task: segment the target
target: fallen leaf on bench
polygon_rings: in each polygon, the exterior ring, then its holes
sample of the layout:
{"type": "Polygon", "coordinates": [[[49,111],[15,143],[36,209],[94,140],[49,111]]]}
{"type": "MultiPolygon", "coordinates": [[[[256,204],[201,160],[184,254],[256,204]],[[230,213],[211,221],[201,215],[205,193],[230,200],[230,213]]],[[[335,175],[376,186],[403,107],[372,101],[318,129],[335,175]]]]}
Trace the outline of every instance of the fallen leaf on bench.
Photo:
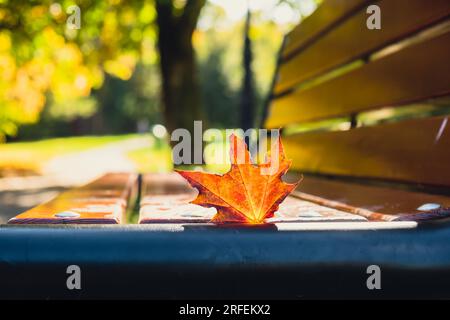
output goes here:
{"type": "Polygon", "coordinates": [[[218,223],[228,222],[257,224],[264,223],[265,219],[273,217],[274,213],[278,208],[279,204],[295,189],[298,183],[290,184],[283,182],[281,178],[289,169],[291,162],[285,158],[284,150],[280,138],[271,149],[276,151],[265,163],[258,165],[251,163],[250,154],[244,141],[233,134],[230,138],[231,146],[230,150],[231,166],[230,171],[223,175],[214,174],[195,171],[176,171],[182,176],[194,187],[198,189],[199,193],[196,199],[190,202],[205,207],[216,207],[217,213],[211,221],[218,223]]]}

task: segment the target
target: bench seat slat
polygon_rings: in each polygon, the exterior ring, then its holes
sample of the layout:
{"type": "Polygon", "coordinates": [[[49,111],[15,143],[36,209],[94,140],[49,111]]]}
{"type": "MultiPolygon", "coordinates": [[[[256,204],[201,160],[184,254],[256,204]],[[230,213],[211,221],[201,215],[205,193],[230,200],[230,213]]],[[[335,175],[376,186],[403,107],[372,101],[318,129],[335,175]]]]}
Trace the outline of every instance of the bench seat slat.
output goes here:
{"type": "Polygon", "coordinates": [[[310,194],[317,198],[318,203],[327,203],[336,207],[354,211],[358,210],[360,214],[364,214],[363,209],[367,218],[374,220],[383,220],[387,221],[400,220],[414,220],[418,221],[446,217],[450,216],[450,196],[426,193],[422,192],[364,184],[361,182],[351,182],[314,176],[306,175],[301,184],[294,193],[294,195],[303,198],[311,199],[310,194]],[[439,205],[439,208],[432,208],[431,205],[439,205]]]}
{"type": "Polygon", "coordinates": [[[137,175],[133,174],[129,174],[111,173],[85,186],[67,191],[48,203],[43,204],[21,214],[9,220],[8,224],[120,224],[124,222],[127,205],[130,197],[137,185],[137,175]]]}
{"type": "Polygon", "coordinates": [[[284,91],[305,80],[318,75],[335,67],[359,58],[424,28],[435,22],[439,21],[450,14],[450,1],[444,0],[425,1],[421,0],[383,0],[376,3],[380,8],[382,13],[382,30],[369,30],[366,26],[366,20],[368,16],[364,7],[354,15],[293,57],[285,63],[281,64],[277,83],[274,90],[276,94],[284,91]]]}
{"type": "MultiPolygon", "coordinates": [[[[188,203],[196,197],[197,193],[194,189],[190,187],[184,179],[177,175],[148,175],[143,179],[144,183],[139,222],[140,224],[175,223],[207,223],[212,219],[216,212],[215,208],[206,208],[188,203]]],[[[288,197],[280,206],[274,217],[266,220],[270,223],[318,222],[349,222],[353,221],[358,222],[362,222],[367,221],[364,217],[339,210],[323,206],[307,201],[298,199],[294,197],[288,197]]]]}
{"type": "Polygon", "coordinates": [[[450,31],[444,34],[412,46],[365,65],[355,70],[306,90],[300,90],[272,101],[265,127],[276,128],[295,123],[348,115],[356,112],[388,106],[397,106],[447,94],[450,92],[450,65],[448,61],[450,54],[450,31]]]}

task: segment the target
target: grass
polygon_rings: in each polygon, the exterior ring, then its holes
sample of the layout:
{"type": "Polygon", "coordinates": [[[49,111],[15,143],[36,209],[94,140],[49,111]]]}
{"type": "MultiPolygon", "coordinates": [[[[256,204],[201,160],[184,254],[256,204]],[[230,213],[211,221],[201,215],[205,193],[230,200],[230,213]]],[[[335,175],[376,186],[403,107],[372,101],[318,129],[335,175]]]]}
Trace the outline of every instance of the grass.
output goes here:
{"type": "MultiPolygon", "coordinates": [[[[79,152],[103,146],[109,143],[118,142],[137,137],[137,133],[128,135],[108,136],[88,136],[80,137],[58,138],[29,142],[23,142],[0,144],[0,177],[5,176],[30,175],[39,174],[42,168],[47,162],[55,157],[71,153],[79,152]]],[[[137,169],[140,173],[171,172],[173,168],[171,149],[169,145],[166,141],[155,138],[151,147],[134,150],[126,154],[128,158],[135,163],[137,169]]],[[[212,143],[205,149],[207,164],[203,169],[210,172],[222,173],[228,171],[229,165],[225,165],[210,163],[209,159],[215,154],[222,155],[223,151],[223,146],[212,143]]],[[[198,166],[187,166],[185,169],[189,170],[198,169],[198,166]]]]}
{"type": "Polygon", "coordinates": [[[20,174],[31,174],[38,173],[43,165],[52,158],[65,154],[79,152],[102,146],[114,142],[118,142],[135,137],[138,135],[120,135],[116,136],[89,136],[79,137],[59,138],[28,142],[23,142],[0,144],[0,176],[10,173],[15,175],[20,174]]]}
{"type": "Polygon", "coordinates": [[[139,172],[141,173],[170,172],[173,168],[171,150],[170,146],[166,143],[161,140],[156,140],[152,148],[147,148],[139,149],[129,152],[127,155],[136,165],[139,172]]]}
{"type": "MultiPolygon", "coordinates": [[[[161,140],[156,140],[155,144],[150,148],[139,149],[130,152],[127,155],[136,165],[140,173],[161,173],[173,171],[172,152],[169,144],[161,140]]],[[[201,170],[212,173],[223,174],[230,170],[230,164],[226,162],[222,164],[223,156],[228,157],[228,153],[224,148],[226,147],[219,143],[211,143],[204,149],[206,165],[181,165],[177,167],[177,169],[184,170],[201,170]],[[214,159],[216,154],[220,159],[214,159]]]]}

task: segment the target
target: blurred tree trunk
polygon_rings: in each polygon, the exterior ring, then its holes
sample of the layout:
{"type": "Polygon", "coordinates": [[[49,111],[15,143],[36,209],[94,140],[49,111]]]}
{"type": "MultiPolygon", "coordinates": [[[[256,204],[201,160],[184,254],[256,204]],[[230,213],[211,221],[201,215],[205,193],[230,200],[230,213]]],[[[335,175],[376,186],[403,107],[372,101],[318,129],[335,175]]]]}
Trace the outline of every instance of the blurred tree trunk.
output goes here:
{"type": "Polygon", "coordinates": [[[246,130],[254,126],[255,106],[255,98],[253,80],[252,68],[251,66],[253,58],[250,38],[249,34],[250,30],[251,16],[250,11],[248,11],[246,21],[244,32],[244,45],[243,60],[244,76],[242,88],[241,99],[241,125],[242,129],[246,130]]]}
{"type": "Polygon", "coordinates": [[[166,125],[170,133],[176,128],[185,128],[193,133],[193,128],[194,120],[203,120],[201,108],[200,92],[195,54],[192,41],[192,35],[196,27],[201,10],[205,4],[206,0],[191,0],[187,1],[183,9],[174,8],[172,0],[156,0],[156,6],[158,15],[157,20],[159,31],[159,39],[158,44],[160,55],[160,65],[162,76],[162,100],[164,107],[164,116],[166,125]]]}

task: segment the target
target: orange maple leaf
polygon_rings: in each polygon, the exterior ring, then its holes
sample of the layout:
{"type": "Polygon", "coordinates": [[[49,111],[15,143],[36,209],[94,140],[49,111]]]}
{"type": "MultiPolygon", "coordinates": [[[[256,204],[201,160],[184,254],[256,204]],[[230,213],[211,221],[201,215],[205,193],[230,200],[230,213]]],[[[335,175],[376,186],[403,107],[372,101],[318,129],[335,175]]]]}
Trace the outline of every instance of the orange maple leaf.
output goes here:
{"type": "Polygon", "coordinates": [[[260,165],[253,164],[245,142],[233,134],[230,138],[231,146],[230,150],[231,166],[230,171],[223,175],[214,174],[195,171],[185,171],[175,170],[199,191],[197,198],[190,203],[206,207],[216,207],[217,213],[211,221],[218,223],[228,222],[257,224],[264,223],[265,219],[273,216],[279,205],[297,186],[299,182],[292,184],[284,183],[281,178],[288,170],[292,161],[286,159],[280,137],[271,150],[279,150],[276,154],[269,157],[265,163],[260,165]]]}

